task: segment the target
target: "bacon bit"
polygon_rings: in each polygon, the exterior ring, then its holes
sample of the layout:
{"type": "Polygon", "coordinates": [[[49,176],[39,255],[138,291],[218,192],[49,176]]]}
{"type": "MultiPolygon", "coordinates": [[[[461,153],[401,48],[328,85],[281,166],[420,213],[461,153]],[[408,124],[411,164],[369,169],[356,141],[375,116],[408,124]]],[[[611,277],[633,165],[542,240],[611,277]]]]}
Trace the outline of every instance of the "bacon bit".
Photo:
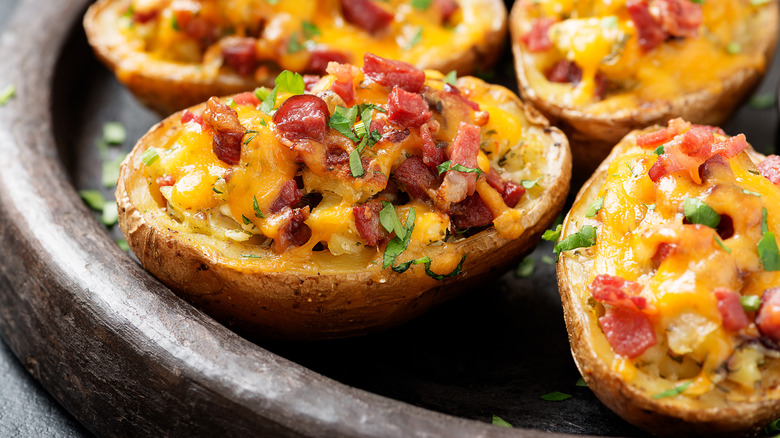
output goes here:
{"type": "Polygon", "coordinates": [[[425,79],[425,73],[410,64],[400,61],[383,58],[367,52],[364,56],[364,65],[362,69],[365,76],[384,86],[389,87],[397,86],[411,93],[419,93],[422,89],[425,79]]]}
{"type": "MultiPolygon", "coordinates": [[[[465,167],[474,169],[478,167],[477,158],[479,150],[481,129],[477,126],[464,122],[460,122],[457,133],[451,145],[450,160],[453,165],[459,164],[465,167]]],[[[477,176],[477,173],[465,173],[468,184],[467,195],[473,195],[475,189],[477,176]]],[[[458,172],[450,170],[447,175],[453,172],[458,172]]]]}
{"type": "Polygon", "coordinates": [[[312,95],[294,95],[284,101],[275,114],[273,120],[276,125],[276,134],[291,142],[307,139],[322,142],[328,130],[329,112],[327,104],[319,97],[312,95]]]}
{"type": "Polygon", "coordinates": [[[776,343],[780,342],[780,287],[774,287],[764,291],[761,297],[761,303],[755,321],[760,333],[776,343]]]}
{"type": "Polygon", "coordinates": [[[644,134],[637,136],[636,141],[638,146],[645,148],[654,148],[660,145],[668,142],[678,135],[683,133],[691,129],[691,123],[686,121],[681,118],[676,118],[668,121],[668,126],[658,131],[644,134]]]}
{"type": "Polygon", "coordinates": [[[431,134],[427,124],[423,124],[420,128],[420,135],[423,148],[423,163],[430,167],[435,168],[446,160],[446,152],[445,148],[438,148],[431,134]]]}
{"type": "Polygon", "coordinates": [[[632,307],[612,307],[607,310],[605,315],[599,318],[600,325],[608,341],[615,353],[631,358],[639,356],[648,348],[656,345],[657,341],[653,326],[647,315],[632,307]]]}
{"type": "Polygon", "coordinates": [[[502,198],[507,206],[511,208],[514,208],[522,197],[526,192],[525,188],[511,181],[505,181],[495,169],[491,167],[486,177],[488,184],[501,194],[502,198]]]}
{"type": "Polygon", "coordinates": [[[362,205],[353,207],[352,211],[355,219],[355,224],[358,232],[365,241],[368,246],[376,246],[390,239],[391,235],[381,224],[379,217],[379,213],[383,207],[381,201],[377,199],[372,199],[362,205]]]}
{"type": "Polygon", "coordinates": [[[714,155],[708,159],[704,163],[700,165],[698,170],[700,179],[702,180],[706,180],[713,177],[713,175],[724,172],[733,175],[733,172],[726,158],[721,155],[714,155]]]}
{"type": "Polygon", "coordinates": [[[392,122],[400,125],[405,128],[418,128],[425,123],[431,118],[431,112],[420,94],[407,92],[396,85],[391,92],[388,97],[387,119],[392,122]]]}
{"type": "Polygon", "coordinates": [[[344,17],[347,21],[364,30],[370,33],[375,33],[387,28],[394,19],[394,15],[371,0],[342,0],[341,3],[344,17]]]}
{"type": "Polygon", "coordinates": [[[203,131],[208,127],[201,116],[193,113],[188,110],[184,110],[182,114],[181,123],[183,125],[190,122],[194,122],[200,125],[203,131]]]}
{"type": "Polygon", "coordinates": [[[254,72],[257,65],[256,50],[256,39],[247,37],[226,37],[221,40],[221,49],[225,64],[234,69],[240,76],[249,76],[254,72]]]}
{"type": "Polygon", "coordinates": [[[282,184],[278,195],[269,207],[270,214],[281,212],[286,207],[292,207],[302,199],[302,193],[298,188],[296,182],[293,180],[289,180],[282,184]]]}
{"type": "Polygon", "coordinates": [[[492,213],[477,192],[476,194],[469,196],[464,200],[458,203],[452,205],[449,215],[453,225],[459,229],[465,229],[490,225],[494,218],[492,213]]]}
{"type": "Polygon", "coordinates": [[[230,165],[235,165],[239,163],[241,155],[241,143],[246,129],[241,125],[236,112],[228,106],[215,97],[211,97],[207,102],[207,108],[203,114],[203,120],[214,130],[213,143],[213,152],[220,160],[230,165]]]}
{"type": "Polygon", "coordinates": [[[443,91],[449,95],[458,97],[462,102],[466,103],[469,107],[475,111],[480,111],[479,105],[471,100],[463,94],[459,88],[449,83],[445,83],[443,87],[443,91]]]}
{"type": "Polygon", "coordinates": [[[177,1],[171,3],[172,12],[180,29],[190,38],[198,42],[204,47],[210,45],[218,39],[220,31],[218,26],[204,18],[200,14],[202,7],[200,3],[195,1],[177,1]]]}
{"type": "Polygon", "coordinates": [[[233,96],[234,102],[239,105],[259,105],[261,102],[253,92],[244,92],[233,96]]]}
{"type": "Polygon", "coordinates": [[[771,182],[776,185],[780,185],[780,156],[772,154],[768,156],[757,166],[762,176],[766,177],[771,182]]]}
{"type": "Polygon", "coordinates": [[[714,292],[717,302],[717,306],[722,318],[722,322],[723,326],[726,330],[735,332],[743,329],[749,325],[749,320],[740,302],[740,294],[725,288],[717,288],[714,292]]]}
{"type": "Polygon", "coordinates": [[[280,226],[278,235],[274,240],[274,248],[277,253],[282,253],[292,246],[298,247],[303,245],[308,242],[312,235],[311,228],[303,222],[309,217],[310,211],[308,206],[301,209],[287,209],[284,213],[284,223],[280,226]]]}
{"type": "Polygon", "coordinates": [[[154,19],[159,13],[159,9],[154,9],[147,11],[134,11],[132,14],[132,20],[136,23],[143,24],[148,22],[154,19]]]}
{"type": "MultiPolygon", "coordinates": [[[[571,61],[567,60],[561,60],[552,66],[545,74],[548,81],[556,83],[568,83],[576,85],[582,80],[582,70],[578,65],[571,61]]],[[[603,98],[606,92],[606,80],[601,73],[597,73],[594,79],[596,83],[596,88],[593,95],[598,98],[603,98]]]]}
{"type": "Polygon", "coordinates": [[[442,19],[442,23],[445,23],[449,21],[451,17],[460,7],[454,0],[433,0],[432,5],[441,12],[442,19]]]}
{"type": "Polygon", "coordinates": [[[330,62],[334,62],[340,64],[348,64],[351,60],[348,54],[338,50],[323,48],[316,48],[310,52],[310,57],[308,65],[305,69],[306,72],[310,72],[319,75],[324,75],[326,72],[330,62]]]}
{"type": "Polygon", "coordinates": [[[311,92],[315,84],[318,83],[321,78],[320,76],[316,75],[308,74],[304,74],[303,77],[306,92],[311,92]]]}
{"type": "Polygon", "coordinates": [[[684,170],[689,170],[692,179],[698,184],[702,183],[699,177],[699,166],[717,154],[729,159],[736,155],[748,146],[744,133],[713,144],[715,138],[712,131],[696,125],[683,134],[676,136],[672,141],[665,145],[664,152],[649,170],[648,174],[652,181],[656,182],[665,175],[684,170]]]}
{"type": "Polygon", "coordinates": [[[326,163],[329,169],[342,165],[348,162],[348,153],[344,150],[340,148],[336,147],[329,147],[326,152],[326,163]]]}
{"type": "Polygon", "coordinates": [[[589,287],[593,298],[600,302],[611,305],[615,307],[622,307],[640,310],[648,309],[647,299],[639,295],[643,287],[638,283],[626,280],[620,277],[604,274],[598,274],[589,287]]]}
{"type": "Polygon", "coordinates": [[[550,17],[543,17],[541,18],[537,18],[533,21],[531,30],[521,37],[521,41],[525,44],[529,52],[534,53],[543,52],[549,50],[553,45],[549,37],[549,28],[557,21],[550,17]]]}
{"type": "Polygon", "coordinates": [[[690,0],[655,0],[653,4],[658,12],[658,18],[664,31],[673,36],[678,37],[695,37],[698,33],[698,29],[703,20],[703,14],[701,4],[697,4],[690,0]]]}
{"type": "Polygon", "coordinates": [[[176,183],[172,175],[164,175],[158,178],[157,177],[156,182],[159,187],[172,186],[176,183]]]}
{"type": "Polygon", "coordinates": [[[651,260],[652,265],[657,269],[665,259],[672,255],[676,254],[678,251],[678,246],[676,243],[672,243],[662,242],[657,246],[656,251],[651,260]]]}
{"type": "Polygon", "coordinates": [[[401,163],[394,173],[394,177],[396,181],[412,198],[425,200],[430,198],[427,191],[438,185],[438,178],[434,171],[424,164],[424,159],[416,155],[408,158],[401,163]]]}
{"type": "Polygon", "coordinates": [[[652,50],[669,37],[660,24],[651,13],[646,0],[627,0],[626,7],[631,18],[637,30],[639,47],[645,52],[652,50]]]}
{"type": "Polygon", "coordinates": [[[332,62],[328,64],[326,71],[329,74],[333,75],[336,79],[330,88],[342,98],[347,106],[353,106],[356,102],[356,97],[354,85],[354,80],[360,72],[359,68],[355,66],[347,64],[340,64],[336,62],[332,62]]]}

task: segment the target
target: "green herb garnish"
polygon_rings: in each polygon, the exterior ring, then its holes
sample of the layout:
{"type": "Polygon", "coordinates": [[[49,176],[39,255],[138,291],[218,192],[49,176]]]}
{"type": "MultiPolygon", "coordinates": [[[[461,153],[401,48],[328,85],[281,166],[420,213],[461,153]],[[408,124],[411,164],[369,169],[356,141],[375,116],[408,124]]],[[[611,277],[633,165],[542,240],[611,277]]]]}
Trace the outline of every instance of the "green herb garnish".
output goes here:
{"type": "Polygon", "coordinates": [[[740,303],[743,309],[747,312],[753,312],[758,311],[761,303],[760,297],[755,295],[746,295],[740,297],[740,303]]]}
{"type": "Polygon", "coordinates": [[[557,391],[555,391],[541,396],[540,399],[541,398],[546,401],[563,401],[571,398],[574,396],[557,391]]]}
{"type": "Polygon", "coordinates": [[[653,399],[657,399],[671,397],[681,394],[692,384],[692,381],[688,381],[688,382],[663,392],[656,394],[652,396],[653,399]]]}
{"type": "Polygon", "coordinates": [[[141,159],[145,166],[150,166],[156,162],[160,158],[158,154],[157,149],[153,147],[151,147],[142,154],[141,159]]]}
{"type": "Polygon", "coordinates": [[[527,255],[517,267],[514,271],[515,277],[520,278],[528,278],[532,276],[535,269],[535,259],[527,255]]]}
{"type": "Polygon", "coordinates": [[[430,6],[432,4],[432,0],[411,0],[411,6],[416,9],[421,10],[427,10],[430,6]]]}
{"type": "Polygon", "coordinates": [[[717,227],[721,219],[720,215],[713,209],[704,202],[697,198],[685,198],[683,206],[684,214],[689,223],[694,224],[699,224],[707,226],[713,229],[717,227]]]}
{"type": "Polygon", "coordinates": [[[262,257],[262,256],[251,254],[242,253],[240,257],[249,258],[261,259],[262,257]]]}
{"type": "Polygon", "coordinates": [[[406,225],[406,233],[403,239],[397,235],[387,244],[383,258],[383,268],[391,267],[394,263],[396,258],[407,248],[414,226],[414,222],[416,218],[416,213],[413,207],[411,207],[407,216],[406,225]]]}
{"type": "Polygon", "coordinates": [[[98,190],[81,190],[78,192],[80,196],[91,209],[102,212],[104,205],[106,201],[102,193],[98,190]]]}
{"type": "Polygon", "coordinates": [[[575,386],[582,387],[588,387],[588,385],[585,381],[584,378],[581,377],[576,381],[575,386]]]}
{"type": "Polygon", "coordinates": [[[308,21],[302,21],[302,29],[303,35],[306,39],[310,39],[316,36],[321,35],[321,31],[317,26],[312,23],[308,21]]]}
{"type": "Polygon", "coordinates": [[[0,106],[7,104],[10,100],[16,93],[16,88],[13,84],[9,84],[4,87],[0,92],[0,106]]]}
{"type": "Polygon", "coordinates": [[[102,166],[102,180],[103,186],[107,188],[115,186],[119,175],[121,164],[125,156],[120,155],[113,160],[107,160],[103,161],[102,166]]]}
{"type": "Polygon", "coordinates": [[[556,244],[554,250],[556,256],[564,251],[568,251],[579,248],[590,247],[596,244],[596,239],[597,235],[596,228],[590,225],[584,225],[579,231],[568,236],[556,244]]]}
{"type": "Polygon", "coordinates": [[[303,78],[300,74],[285,70],[279,74],[275,80],[276,87],[278,92],[294,94],[303,94],[305,91],[305,84],[303,78]]]}
{"type": "Polygon", "coordinates": [[[243,145],[247,145],[254,139],[257,134],[257,131],[251,130],[247,130],[245,134],[252,134],[247,137],[247,138],[243,143],[243,145]]]}
{"type": "Polygon", "coordinates": [[[526,189],[530,189],[535,186],[536,186],[541,177],[534,180],[521,180],[521,185],[526,189]]]}
{"type": "Polygon", "coordinates": [[[405,47],[406,51],[412,48],[420,43],[422,39],[422,37],[423,29],[422,26],[418,27],[415,33],[409,41],[405,47]]]}
{"type": "Polygon", "coordinates": [[[592,218],[596,216],[598,212],[603,208],[604,197],[599,197],[590,204],[585,214],[585,218],[592,218]]]}
{"type": "Polygon", "coordinates": [[[457,73],[454,69],[445,75],[443,81],[451,85],[455,85],[457,78],[457,73]]]}
{"type": "Polygon", "coordinates": [[[731,249],[725,246],[725,245],[717,235],[712,237],[714,238],[714,239],[717,244],[725,251],[730,254],[731,253],[731,249]]]}
{"type": "Polygon", "coordinates": [[[766,93],[758,94],[751,97],[748,104],[751,108],[762,110],[771,108],[775,103],[775,98],[774,94],[766,93]]]}
{"type": "Polygon", "coordinates": [[[126,132],[125,128],[122,123],[118,122],[105,122],[102,127],[103,135],[103,139],[106,143],[115,145],[119,145],[125,142],[126,138],[126,132]]]}
{"type": "Polygon", "coordinates": [[[392,203],[382,200],[383,208],[379,213],[380,224],[389,232],[395,232],[396,236],[402,239],[406,237],[407,230],[400,221],[392,203]]]}
{"type": "Polygon", "coordinates": [[[542,239],[548,241],[557,242],[560,237],[560,236],[562,229],[562,225],[560,224],[559,223],[555,229],[549,229],[544,232],[542,236],[542,239]]]}
{"type": "Polygon", "coordinates": [[[444,162],[437,166],[438,174],[440,175],[446,171],[453,170],[462,172],[467,173],[477,173],[477,177],[481,176],[482,171],[478,168],[471,168],[464,166],[460,164],[454,164],[449,160],[444,162]]]}
{"type": "Polygon", "coordinates": [[[659,155],[661,155],[665,153],[664,145],[660,145],[654,150],[654,154],[659,155]]]}
{"type": "Polygon", "coordinates": [[[265,218],[259,207],[257,200],[255,195],[255,197],[253,197],[253,204],[252,204],[255,216],[259,218],[265,218]]]}
{"type": "Polygon", "coordinates": [[[242,215],[242,220],[245,225],[249,225],[252,224],[252,221],[244,215],[242,215]]]}
{"type": "Polygon", "coordinates": [[[741,43],[737,42],[730,42],[726,47],[726,51],[728,54],[735,55],[740,53],[742,49],[741,43]]]}
{"type": "Polygon", "coordinates": [[[124,251],[129,251],[130,249],[128,244],[126,240],[120,238],[115,241],[120,248],[121,249],[124,251]]]}
{"type": "Polygon", "coordinates": [[[513,428],[513,425],[504,420],[500,417],[494,414],[492,416],[492,424],[496,426],[504,427],[513,428]]]}

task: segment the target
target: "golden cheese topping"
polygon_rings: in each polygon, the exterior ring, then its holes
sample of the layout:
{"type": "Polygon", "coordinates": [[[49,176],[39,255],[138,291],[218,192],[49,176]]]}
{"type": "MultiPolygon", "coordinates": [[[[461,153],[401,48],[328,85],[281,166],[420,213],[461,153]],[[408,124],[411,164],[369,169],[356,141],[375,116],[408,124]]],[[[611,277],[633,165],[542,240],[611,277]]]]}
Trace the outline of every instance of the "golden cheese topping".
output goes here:
{"type": "Polygon", "coordinates": [[[765,70],[765,56],[757,50],[753,35],[761,33],[749,27],[755,25],[759,11],[772,1],[758,2],[746,0],[710,0],[699,2],[688,0],[619,0],[606,2],[592,1],[523,0],[527,19],[522,25],[522,40],[526,47],[527,62],[536,67],[528,79],[543,99],[596,114],[618,111],[622,108],[635,108],[643,102],[668,101],[686,93],[708,90],[716,94],[722,80],[744,69],[765,70]]]}
{"type": "Polygon", "coordinates": [[[677,119],[664,130],[629,136],[617,147],[622,151],[610,162],[603,184],[576,208],[579,213],[556,248],[580,266],[583,283],[579,285],[581,306],[591,312],[590,321],[596,353],[628,382],[657,398],[678,396],[698,399],[706,405],[721,406],[729,401],[753,400],[778,384],[768,377],[778,365],[780,333],[772,289],[780,284],[780,267],[775,236],[780,232],[780,189],[767,178],[766,163],[758,170],[745,148],[744,136],[728,138],[720,129],[690,125],[677,119]],[[591,240],[575,240],[584,236],[591,240]]]}
{"type": "Polygon", "coordinates": [[[544,128],[528,122],[518,99],[507,90],[470,77],[446,78],[437,72],[416,70],[411,65],[367,55],[366,68],[331,63],[330,74],[304,89],[303,77],[288,71],[281,74],[274,89],[262,88],[224,100],[213,98],[199,109],[182,113],[180,128],[162,144],[151,145],[143,154],[143,172],[158,206],[177,221],[177,232],[209,235],[228,264],[271,271],[303,266],[319,270],[382,268],[406,269],[410,262],[425,263],[430,276],[457,273],[464,256],[453,249],[453,243],[492,226],[503,238],[514,239],[524,232],[523,215],[546,188],[540,157],[547,146],[544,128]]]}
{"type": "Polygon", "coordinates": [[[384,57],[403,60],[419,66],[431,66],[431,60],[445,59],[454,51],[464,51],[480,42],[481,37],[490,32],[493,21],[489,8],[481,8],[477,2],[459,2],[455,0],[275,0],[133,0],[125,16],[122,32],[142,50],[160,59],[202,65],[204,69],[216,72],[221,68],[231,69],[245,76],[266,76],[269,67],[322,74],[329,61],[361,63],[363,53],[372,52],[384,57]]]}

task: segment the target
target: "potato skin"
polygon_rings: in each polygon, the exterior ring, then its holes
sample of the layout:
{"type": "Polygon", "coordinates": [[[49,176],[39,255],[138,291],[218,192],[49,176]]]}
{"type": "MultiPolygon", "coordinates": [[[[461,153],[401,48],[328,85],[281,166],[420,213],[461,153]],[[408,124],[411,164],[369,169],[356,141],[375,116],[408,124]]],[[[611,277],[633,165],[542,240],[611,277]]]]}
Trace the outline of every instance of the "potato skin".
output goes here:
{"type": "MultiPolygon", "coordinates": [[[[777,417],[780,410],[780,393],[775,392],[773,396],[725,407],[705,408],[697,406],[695,400],[688,400],[684,403],[674,403],[668,398],[653,399],[651,395],[628,383],[596,354],[594,343],[595,336],[604,336],[600,333],[592,333],[594,313],[580,305],[578,285],[588,284],[583,277],[591,273],[580,270],[573,258],[561,256],[557,264],[557,278],[572,355],[581,374],[594,394],[608,407],[627,421],[658,436],[702,437],[729,436],[751,436],[759,432],[764,425],[777,417]]],[[[654,126],[641,131],[633,131],[616,146],[581,189],[565,219],[561,235],[567,235],[578,220],[582,221],[588,208],[588,200],[594,199],[607,178],[608,166],[613,160],[635,144],[636,135],[659,130],[662,126],[654,126]]],[[[750,148],[745,151],[755,160],[764,157],[750,148]]]]}
{"type": "MultiPolygon", "coordinates": [[[[89,42],[97,56],[142,103],[163,116],[205,101],[212,96],[223,96],[249,90],[261,86],[273,87],[275,78],[282,70],[276,66],[269,64],[266,69],[251,79],[222,68],[216,78],[208,77],[199,66],[173,62],[153,58],[138,50],[119,32],[117,24],[119,18],[130,4],[130,0],[99,0],[89,8],[84,18],[83,23],[89,42]]],[[[455,69],[460,76],[474,73],[476,69],[487,70],[494,64],[501,53],[507,30],[507,9],[500,0],[461,0],[462,3],[471,3],[489,11],[493,20],[487,33],[475,44],[466,50],[449,52],[449,56],[442,58],[430,58],[416,67],[423,69],[433,69],[446,73],[455,69]]]]}
{"type": "MultiPolygon", "coordinates": [[[[358,271],[265,271],[237,266],[215,248],[209,237],[201,234],[176,232],[174,222],[154,201],[142,172],[143,166],[141,155],[150,146],[160,143],[181,127],[181,113],[177,113],[160,122],[141,138],[122,164],[116,194],[119,211],[119,223],[129,245],[144,267],[179,295],[235,330],[257,339],[316,339],[354,336],[391,327],[418,316],[432,306],[452,297],[485,279],[500,275],[534,246],[562,208],[569,188],[571,158],[567,140],[559,130],[550,127],[543,117],[512,95],[512,100],[524,110],[531,123],[544,129],[551,146],[544,151],[544,192],[529,209],[523,218],[525,230],[519,238],[512,240],[501,238],[493,227],[458,242],[453,251],[466,255],[462,274],[439,282],[426,275],[422,266],[414,266],[402,274],[376,266],[358,271]]],[[[489,93],[510,93],[501,87],[485,85],[489,93]]]]}
{"type": "MultiPolygon", "coordinates": [[[[522,35],[521,24],[526,18],[520,1],[516,1],[511,11],[509,21],[516,72],[520,92],[523,99],[538,109],[554,125],[562,129],[569,139],[577,164],[573,177],[575,181],[584,181],[609,153],[613,146],[632,130],[639,129],[655,124],[665,124],[669,119],[680,117],[693,123],[717,126],[722,124],[729,118],[736,108],[754,89],[764,74],[764,70],[746,68],[736,71],[721,83],[721,88],[716,92],[701,90],[681,95],[670,101],[643,102],[641,107],[622,108],[618,111],[601,114],[588,113],[575,107],[566,107],[558,102],[545,99],[531,86],[528,73],[535,67],[524,60],[526,49],[519,39],[522,35]]],[[[762,53],[768,65],[775,50],[780,29],[780,9],[777,2],[772,2],[764,6],[751,28],[754,32],[753,43],[749,45],[751,52],[762,53]]]]}

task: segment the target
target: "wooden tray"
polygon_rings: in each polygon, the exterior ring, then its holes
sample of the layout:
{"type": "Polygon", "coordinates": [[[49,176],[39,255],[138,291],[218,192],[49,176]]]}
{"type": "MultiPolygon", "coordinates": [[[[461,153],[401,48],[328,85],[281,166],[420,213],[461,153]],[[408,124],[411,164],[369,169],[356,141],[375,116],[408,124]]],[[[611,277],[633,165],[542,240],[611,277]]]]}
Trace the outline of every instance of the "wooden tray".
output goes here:
{"type": "MultiPolygon", "coordinates": [[[[552,266],[541,261],[552,249],[544,244],[531,255],[537,262],[533,277],[519,280],[509,274],[396,330],[366,338],[312,343],[251,344],[179,299],[114,244],[118,230],[107,231],[83,204],[76,190],[100,187],[100,156],[95,145],[105,121],[120,121],[128,128],[129,140],[115,155],[124,153],[158,118],[140,106],[91,55],[79,23],[88,0],[22,0],[0,42],[0,86],[15,84],[17,95],[0,110],[0,332],[30,373],[85,426],[100,436],[349,436],[560,437],[568,433],[619,436],[644,436],[601,405],[588,389],[574,385],[579,376],[571,358],[552,266]],[[575,396],[563,402],[544,402],[539,396],[556,390],[575,396]],[[517,426],[514,430],[489,425],[494,414],[517,426]]],[[[775,112],[743,108],[726,131],[748,133],[748,138],[765,153],[774,142],[775,112]]],[[[512,76],[510,57],[499,70],[505,79],[512,76]]]]}

